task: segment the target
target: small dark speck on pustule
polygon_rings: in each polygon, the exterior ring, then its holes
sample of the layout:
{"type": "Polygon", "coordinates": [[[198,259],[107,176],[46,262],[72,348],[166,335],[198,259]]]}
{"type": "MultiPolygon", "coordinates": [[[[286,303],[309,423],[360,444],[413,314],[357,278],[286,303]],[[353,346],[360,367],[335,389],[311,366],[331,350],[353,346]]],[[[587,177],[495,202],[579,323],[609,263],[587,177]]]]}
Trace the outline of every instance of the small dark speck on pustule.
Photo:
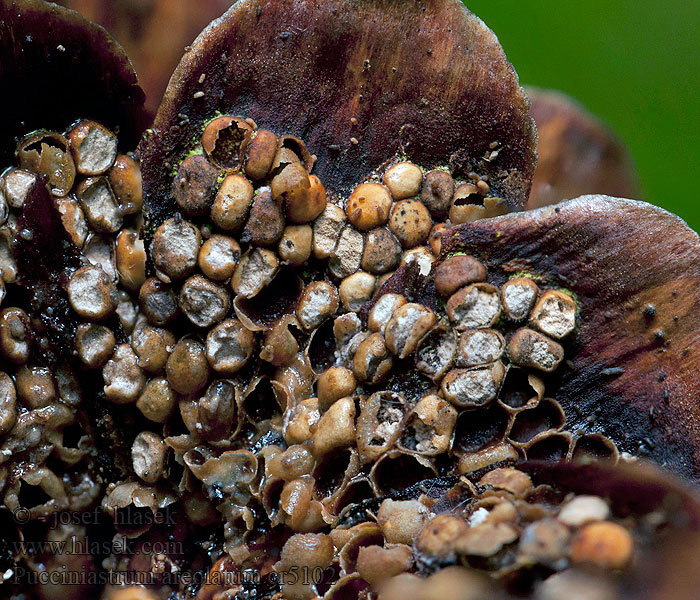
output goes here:
{"type": "Polygon", "coordinates": [[[656,314],[656,307],[652,304],[647,304],[643,309],[643,313],[645,316],[650,318],[655,316],[656,314]]]}
{"type": "Polygon", "coordinates": [[[658,376],[658,381],[661,382],[665,381],[667,377],[667,373],[663,372],[658,376]]]}
{"type": "Polygon", "coordinates": [[[559,213],[561,209],[557,207],[554,210],[555,213],[558,214],[559,214],[559,213]]]}
{"type": "Polygon", "coordinates": [[[659,329],[654,331],[654,335],[655,339],[660,340],[664,340],[665,336],[665,332],[663,330],[659,329]]]}

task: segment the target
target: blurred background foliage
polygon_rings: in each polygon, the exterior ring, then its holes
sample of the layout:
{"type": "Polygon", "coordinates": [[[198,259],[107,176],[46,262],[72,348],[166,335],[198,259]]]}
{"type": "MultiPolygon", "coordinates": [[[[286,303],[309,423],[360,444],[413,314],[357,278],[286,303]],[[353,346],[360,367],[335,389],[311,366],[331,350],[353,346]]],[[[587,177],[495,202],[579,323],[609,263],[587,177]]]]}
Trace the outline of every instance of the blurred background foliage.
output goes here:
{"type": "Polygon", "coordinates": [[[670,0],[663,2],[647,0],[592,0],[572,2],[557,0],[466,0],[466,5],[496,32],[523,85],[534,85],[562,90],[582,102],[585,107],[606,122],[629,146],[641,180],[643,198],[680,215],[696,230],[700,230],[700,195],[698,181],[700,177],[700,1],[670,0]]]}
{"type": "MultiPolygon", "coordinates": [[[[594,0],[580,1],[544,0],[465,0],[467,6],[495,31],[520,76],[521,84],[562,90],[579,101],[612,128],[628,145],[640,176],[643,198],[681,215],[695,230],[700,230],[697,181],[700,176],[700,0],[594,0]]],[[[149,109],[156,109],[168,78],[187,45],[211,19],[224,13],[232,0],[57,0],[105,26],[124,46],[134,62],[141,81],[148,94],[149,109]]]]}

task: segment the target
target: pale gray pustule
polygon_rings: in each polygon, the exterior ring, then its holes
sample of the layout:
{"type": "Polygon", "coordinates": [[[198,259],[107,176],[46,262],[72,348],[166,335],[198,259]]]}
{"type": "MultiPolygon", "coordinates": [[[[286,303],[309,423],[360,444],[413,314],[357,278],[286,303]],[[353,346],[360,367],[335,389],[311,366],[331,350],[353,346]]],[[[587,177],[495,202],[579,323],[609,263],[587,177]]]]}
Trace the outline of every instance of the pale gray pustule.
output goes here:
{"type": "Polygon", "coordinates": [[[221,286],[215,284],[201,275],[194,275],[183,284],[179,296],[179,304],[181,309],[192,323],[199,327],[207,328],[224,319],[230,308],[230,296],[226,289],[221,286]]]}
{"type": "Polygon", "coordinates": [[[3,371],[0,371],[0,434],[5,434],[9,432],[15,424],[17,417],[17,397],[15,385],[11,377],[3,371]]]}
{"type": "Polygon", "coordinates": [[[198,265],[203,274],[210,279],[218,281],[222,281],[226,280],[232,276],[241,254],[241,250],[239,245],[232,237],[216,234],[209,238],[201,247],[198,257],[198,265]]]}
{"type": "Polygon", "coordinates": [[[364,463],[373,461],[392,446],[400,434],[400,427],[406,407],[406,400],[401,394],[387,390],[373,393],[363,405],[357,421],[357,446],[360,457],[364,463]]]}
{"type": "Polygon", "coordinates": [[[232,276],[231,284],[233,292],[247,298],[253,297],[262,291],[272,280],[279,270],[279,260],[275,253],[269,250],[260,248],[254,248],[242,256],[232,276]]]}
{"type": "Polygon", "coordinates": [[[64,228],[69,234],[73,242],[80,248],[82,248],[89,233],[88,225],[84,213],[77,200],[71,197],[55,198],[55,204],[57,209],[61,215],[61,218],[64,228]]]}
{"type": "Polygon", "coordinates": [[[99,267],[105,272],[112,281],[117,282],[119,276],[117,268],[115,243],[109,236],[94,234],[90,234],[85,243],[83,248],[83,252],[90,263],[99,267]]]}
{"type": "Polygon", "coordinates": [[[6,221],[9,215],[9,206],[7,202],[5,188],[5,179],[2,177],[0,177],[0,225],[3,225],[6,221]]]}
{"type": "Polygon", "coordinates": [[[255,337],[254,333],[245,328],[238,319],[227,319],[209,332],[206,339],[206,358],[213,369],[219,373],[232,374],[243,368],[248,362],[252,355],[255,342],[255,337]]]}
{"type": "Polygon", "coordinates": [[[113,282],[101,268],[90,265],[77,270],[71,277],[67,285],[68,298],[72,308],[81,317],[91,320],[101,320],[113,314],[118,304],[118,294],[113,282]]]}
{"type": "Polygon", "coordinates": [[[536,586],[536,600],[560,600],[565,597],[574,600],[618,600],[620,596],[618,586],[612,577],[593,577],[587,572],[575,569],[568,569],[553,574],[536,586]]]}
{"type": "Polygon", "coordinates": [[[122,344],[117,347],[112,357],[103,367],[104,391],[107,398],[116,404],[134,403],[138,398],[146,382],[145,376],[142,370],[138,365],[138,358],[129,344],[122,344]]]}
{"type": "Polygon", "coordinates": [[[486,283],[479,283],[470,285],[459,290],[450,297],[447,303],[447,313],[450,320],[456,327],[458,331],[464,331],[469,328],[490,327],[497,321],[501,313],[501,304],[497,288],[486,283]]]}
{"type": "Polygon", "coordinates": [[[147,431],[142,431],[137,434],[132,445],[131,451],[132,465],[135,473],[144,481],[151,484],[155,483],[160,479],[163,474],[168,447],[163,440],[158,434],[147,431]]]}
{"type": "Polygon", "coordinates": [[[37,180],[37,175],[23,169],[13,169],[5,175],[5,199],[10,208],[21,210],[32,187],[37,180]]]}
{"type": "Polygon", "coordinates": [[[392,293],[388,293],[382,295],[375,303],[369,314],[368,321],[368,329],[373,332],[378,332],[383,334],[387,324],[397,309],[407,303],[405,297],[399,294],[392,293]]]}
{"type": "Polygon", "coordinates": [[[586,495],[578,495],[567,502],[562,506],[557,518],[562,522],[572,527],[578,527],[592,521],[602,521],[607,519],[610,514],[610,508],[603,498],[598,496],[586,495]]]}
{"type": "Polygon", "coordinates": [[[437,322],[437,318],[433,311],[426,307],[415,303],[407,303],[397,309],[393,314],[385,329],[385,336],[387,347],[401,359],[405,358],[413,352],[421,339],[437,322]]]}
{"type": "Polygon", "coordinates": [[[193,272],[196,266],[201,243],[201,233],[195,225],[176,217],[167,220],[159,226],[155,233],[151,249],[152,258],[156,267],[172,279],[183,279],[193,272]]]}
{"type": "Polygon", "coordinates": [[[315,257],[319,259],[325,259],[330,257],[337,244],[346,221],[345,212],[337,206],[331,203],[327,203],[325,210],[314,222],[313,227],[313,252],[315,257]]]}
{"type": "Polygon", "coordinates": [[[79,325],[76,331],[75,342],[76,350],[81,361],[89,368],[95,368],[103,366],[112,354],[114,350],[116,339],[113,332],[107,327],[93,323],[79,325]]]}
{"type": "Polygon", "coordinates": [[[339,303],[339,296],[338,291],[334,285],[325,281],[316,281],[308,284],[305,288],[299,301],[296,312],[297,317],[302,327],[308,331],[315,329],[320,325],[328,318],[333,316],[338,309],[339,303]]]}
{"type": "Polygon", "coordinates": [[[138,318],[140,314],[135,303],[132,300],[129,294],[123,290],[119,290],[119,300],[115,311],[119,319],[120,323],[126,334],[131,334],[136,324],[138,318]]]}
{"type": "Polygon", "coordinates": [[[508,317],[515,321],[522,321],[528,317],[536,300],[539,293],[539,288],[532,278],[528,277],[518,277],[507,282],[502,286],[501,295],[505,311],[508,317]]]}
{"type": "Polygon", "coordinates": [[[490,329],[477,329],[475,330],[467,330],[461,335],[457,354],[456,363],[457,367],[471,367],[489,363],[499,360],[502,355],[505,348],[505,341],[502,335],[497,331],[490,329]]]}
{"type": "Polygon", "coordinates": [[[123,217],[122,212],[106,177],[101,176],[94,178],[90,178],[81,183],[76,193],[90,228],[95,231],[100,232],[115,233],[120,229],[123,223],[123,217]]]}
{"type": "Polygon", "coordinates": [[[564,338],[574,330],[576,322],[576,304],[573,298],[565,293],[555,290],[551,290],[544,293],[536,305],[532,313],[530,320],[535,327],[542,332],[556,339],[564,338]]]}
{"type": "Polygon", "coordinates": [[[357,271],[360,267],[364,246],[364,238],[363,234],[351,226],[347,226],[342,231],[339,237],[337,245],[331,253],[329,263],[329,269],[334,276],[342,279],[351,275],[357,271]]]}
{"type": "Polygon", "coordinates": [[[355,353],[360,343],[369,336],[369,333],[363,330],[362,324],[356,313],[347,313],[335,319],[333,329],[336,345],[336,364],[350,367],[355,353]]]}
{"type": "Polygon", "coordinates": [[[457,339],[454,329],[443,326],[437,326],[421,340],[415,355],[415,365],[418,370],[435,381],[441,379],[453,365],[457,349],[457,339]]]}
{"type": "Polygon", "coordinates": [[[509,352],[512,363],[519,366],[535,368],[548,373],[557,370],[564,357],[564,351],[562,346],[541,333],[528,328],[520,328],[512,337],[509,343],[509,352]]]}
{"type": "Polygon", "coordinates": [[[82,121],[68,134],[71,144],[72,152],[78,172],[85,175],[95,175],[103,173],[111,167],[116,160],[118,143],[116,135],[100,124],[93,121],[82,121]]]}
{"type": "Polygon", "coordinates": [[[6,283],[14,283],[17,279],[18,273],[18,269],[14,253],[14,248],[13,239],[10,230],[6,225],[0,228],[0,278],[6,283]]]}
{"type": "Polygon", "coordinates": [[[441,388],[442,394],[446,399],[459,408],[474,408],[483,406],[496,399],[501,386],[505,372],[504,365],[500,361],[487,366],[470,369],[454,369],[447,374],[442,381],[441,388]]]}
{"type": "Polygon", "coordinates": [[[138,358],[138,366],[150,373],[156,373],[161,371],[165,366],[170,353],[173,351],[176,341],[175,335],[168,330],[163,328],[154,327],[146,321],[141,321],[134,329],[131,335],[131,345],[138,358]]]}

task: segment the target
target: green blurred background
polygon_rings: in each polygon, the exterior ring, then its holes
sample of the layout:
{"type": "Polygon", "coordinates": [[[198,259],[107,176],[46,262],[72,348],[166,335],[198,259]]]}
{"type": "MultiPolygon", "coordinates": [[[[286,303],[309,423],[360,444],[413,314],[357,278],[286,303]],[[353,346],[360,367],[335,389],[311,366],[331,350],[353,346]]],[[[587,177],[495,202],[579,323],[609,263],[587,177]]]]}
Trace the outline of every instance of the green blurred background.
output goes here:
{"type": "Polygon", "coordinates": [[[574,2],[563,0],[465,0],[465,4],[497,34],[523,85],[534,85],[562,90],[580,101],[592,112],[604,120],[629,146],[641,179],[645,199],[680,215],[695,231],[700,231],[699,185],[700,175],[700,2],[696,0],[669,0],[662,2],[647,0],[591,0],[574,2]]]}

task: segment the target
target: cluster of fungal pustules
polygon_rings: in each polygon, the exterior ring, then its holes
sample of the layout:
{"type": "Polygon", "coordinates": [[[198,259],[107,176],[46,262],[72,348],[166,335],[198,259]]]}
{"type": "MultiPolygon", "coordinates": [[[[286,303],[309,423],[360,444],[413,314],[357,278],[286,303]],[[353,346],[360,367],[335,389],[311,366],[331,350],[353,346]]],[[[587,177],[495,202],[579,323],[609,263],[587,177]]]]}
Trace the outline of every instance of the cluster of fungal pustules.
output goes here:
{"type": "MultiPolygon", "coordinates": [[[[521,274],[496,288],[482,263],[464,254],[440,257],[441,237],[449,226],[502,212],[502,202],[489,196],[488,182],[475,175],[457,182],[447,170],[424,170],[399,159],[358,185],[346,199],[329,192],[312,172],[314,159],[301,140],[258,128],[252,121],[223,116],[209,122],[191,152],[173,172],[174,217],[142,228],[139,166],[132,156],[118,154],[116,136],[95,122],[81,121],[65,134],[38,132],[19,142],[18,165],[3,174],[0,201],[0,353],[4,364],[0,378],[0,481],[6,509],[29,508],[33,519],[66,510],[83,510],[100,502],[109,515],[133,506],[157,511],[178,505],[190,525],[212,528],[211,559],[222,553],[239,568],[261,559],[254,543],[274,531],[281,541],[278,574],[296,565],[322,569],[326,588],[280,579],[272,589],[293,600],[373,589],[400,572],[425,574],[460,560],[471,568],[504,576],[532,564],[543,564],[547,575],[584,561],[612,570],[625,568],[634,550],[628,530],[607,521],[609,509],[602,499],[574,499],[560,509],[544,506],[523,472],[489,469],[520,458],[568,459],[589,456],[618,460],[616,446],[602,435],[566,431],[566,416],[556,400],[546,397],[546,380],[565,360],[565,346],[578,324],[576,300],[564,290],[540,288],[535,274],[521,274]],[[44,176],[64,226],[84,262],[60,278],[76,324],[72,355],[48,365],[41,349],[49,345],[41,320],[23,302],[13,250],[25,234],[17,220],[31,186],[41,184],[44,176]],[[403,264],[422,280],[423,292],[392,288],[391,275],[403,264]],[[454,486],[471,499],[456,510],[425,491],[434,487],[446,491],[454,486]],[[626,550],[607,559],[590,549],[611,534],[626,550]],[[105,468],[105,442],[115,454],[105,468]],[[148,255],[140,231],[151,241],[148,255]]],[[[186,556],[165,557],[158,568],[186,568],[186,556]]],[[[391,599],[404,581],[416,582],[408,574],[385,593],[391,599]]],[[[475,573],[463,569],[448,576],[474,579],[475,573]]]]}

